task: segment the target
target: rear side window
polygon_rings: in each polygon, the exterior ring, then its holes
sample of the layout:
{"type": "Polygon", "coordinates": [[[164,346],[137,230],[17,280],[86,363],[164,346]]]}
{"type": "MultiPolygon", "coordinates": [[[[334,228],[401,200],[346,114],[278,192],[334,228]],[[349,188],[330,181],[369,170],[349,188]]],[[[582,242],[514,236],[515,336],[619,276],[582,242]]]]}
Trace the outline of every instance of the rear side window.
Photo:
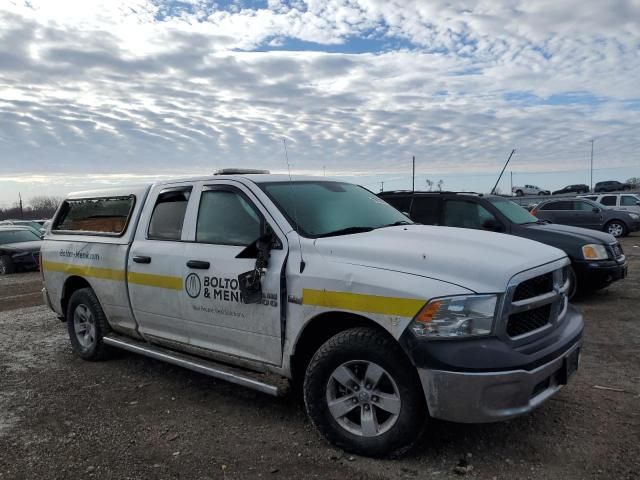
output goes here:
{"type": "Polygon", "coordinates": [[[398,210],[402,212],[409,212],[411,207],[411,196],[391,196],[393,197],[382,196],[381,198],[398,210]]]}
{"type": "Polygon", "coordinates": [[[572,210],[573,206],[571,201],[558,201],[560,202],[555,202],[546,204],[541,207],[541,210],[572,210]]]}
{"type": "Polygon", "coordinates": [[[185,214],[191,191],[191,186],[186,188],[174,189],[160,193],[156,202],[151,218],[148,231],[148,239],[155,240],[179,241],[181,237],[185,214]]]}
{"type": "Polygon", "coordinates": [[[485,221],[490,220],[496,221],[495,217],[481,205],[468,201],[454,200],[445,201],[443,213],[443,226],[477,229],[482,229],[485,221]]]}
{"type": "Polygon", "coordinates": [[[573,209],[575,210],[584,211],[588,211],[592,212],[594,208],[598,208],[597,206],[588,202],[584,201],[574,201],[573,204],[574,205],[573,209]]]}
{"type": "Polygon", "coordinates": [[[415,221],[427,225],[439,225],[440,207],[441,202],[439,198],[431,197],[416,197],[414,200],[411,211],[411,218],[415,221]]]}
{"type": "Polygon", "coordinates": [[[262,230],[262,217],[251,203],[239,192],[225,189],[211,189],[202,192],[198,216],[196,234],[196,241],[200,243],[206,243],[222,245],[247,246],[259,238],[262,230]]]}
{"type": "Polygon", "coordinates": [[[122,235],[126,229],[135,203],[134,195],[125,197],[110,197],[72,200],[68,200],[63,203],[61,210],[52,228],[52,232],[69,232],[88,233],[102,235],[122,235]]]}
{"type": "Polygon", "coordinates": [[[609,196],[604,196],[600,201],[600,203],[606,206],[616,206],[617,202],[617,198],[616,196],[608,195],[609,196]]]}

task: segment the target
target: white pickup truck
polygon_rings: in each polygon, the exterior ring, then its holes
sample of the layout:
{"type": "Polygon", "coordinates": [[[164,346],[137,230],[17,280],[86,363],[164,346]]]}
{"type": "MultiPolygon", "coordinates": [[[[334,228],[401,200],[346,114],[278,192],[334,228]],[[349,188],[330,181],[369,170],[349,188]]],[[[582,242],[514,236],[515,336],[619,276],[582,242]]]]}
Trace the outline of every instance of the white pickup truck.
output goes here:
{"type": "Polygon", "coordinates": [[[329,441],[345,450],[371,456],[390,455],[405,450],[417,439],[429,417],[461,422],[491,422],[527,413],[555,394],[578,368],[584,321],[567,301],[567,256],[560,250],[521,238],[482,231],[417,225],[368,190],[350,183],[264,174],[218,175],[163,182],[152,185],[73,193],[62,204],[44,241],[41,257],[46,302],[67,325],[73,351],[86,360],[103,359],[114,346],[275,395],[283,394],[288,384],[301,387],[309,418],[329,441]]]}

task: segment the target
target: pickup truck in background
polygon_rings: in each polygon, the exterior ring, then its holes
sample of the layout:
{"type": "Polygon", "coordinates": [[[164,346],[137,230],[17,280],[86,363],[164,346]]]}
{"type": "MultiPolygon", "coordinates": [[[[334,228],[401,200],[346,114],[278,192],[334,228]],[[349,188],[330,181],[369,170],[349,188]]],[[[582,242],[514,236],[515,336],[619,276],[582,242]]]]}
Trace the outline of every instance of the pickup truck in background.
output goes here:
{"type": "Polygon", "coordinates": [[[61,205],[42,246],[43,298],[66,324],[74,353],[89,361],[106,358],[111,347],[128,350],[274,395],[282,395],[289,384],[302,393],[306,410],[313,424],[333,444],[348,451],[371,456],[395,455],[415,443],[429,417],[461,422],[491,422],[522,415],[541,405],[565,385],[578,367],[583,329],[582,317],[567,301],[569,259],[562,251],[539,243],[495,233],[418,225],[365,188],[344,182],[263,174],[225,174],[72,194],[61,205]]]}
{"type": "Polygon", "coordinates": [[[551,194],[550,190],[543,189],[535,185],[526,185],[522,186],[516,186],[512,187],[512,193],[517,196],[532,195],[538,195],[542,196],[551,194]]]}

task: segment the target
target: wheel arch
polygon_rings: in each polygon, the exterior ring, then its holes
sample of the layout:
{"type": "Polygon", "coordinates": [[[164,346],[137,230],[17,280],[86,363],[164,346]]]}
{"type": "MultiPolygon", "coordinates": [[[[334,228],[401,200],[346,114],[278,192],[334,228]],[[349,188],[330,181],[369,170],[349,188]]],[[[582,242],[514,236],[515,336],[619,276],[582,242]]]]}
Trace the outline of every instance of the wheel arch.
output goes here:
{"type": "Polygon", "coordinates": [[[72,275],[67,278],[64,283],[62,290],[60,299],[62,312],[63,314],[64,320],[66,320],[66,316],[68,303],[73,293],[80,289],[85,288],[90,288],[93,290],[92,286],[86,278],[76,275],[72,275]]]}
{"type": "Polygon", "coordinates": [[[294,385],[301,385],[308,364],[315,353],[327,340],[340,332],[353,328],[362,327],[368,327],[380,332],[397,341],[391,333],[374,320],[362,315],[340,311],[324,312],[315,316],[306,323],[296,339],[291,351],[290,364],[291,375],[294,385]]]}

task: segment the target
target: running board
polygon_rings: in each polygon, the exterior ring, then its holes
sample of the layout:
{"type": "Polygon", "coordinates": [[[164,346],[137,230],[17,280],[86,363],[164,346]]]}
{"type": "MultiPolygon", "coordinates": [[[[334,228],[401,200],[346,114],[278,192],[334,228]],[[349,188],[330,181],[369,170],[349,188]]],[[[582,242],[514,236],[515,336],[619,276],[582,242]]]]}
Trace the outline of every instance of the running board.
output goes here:
{"type": "Polygon", "coordinates": [[[184,354],[146,343],[123,337],[106,336],[102,338],[105,344],[175,365],[219,379],[255,390],[273,396],[283,396],[285,392],[283,388],[270,384],[261,381],[250,377],[248,372],[200,358],[184,354]]]}

